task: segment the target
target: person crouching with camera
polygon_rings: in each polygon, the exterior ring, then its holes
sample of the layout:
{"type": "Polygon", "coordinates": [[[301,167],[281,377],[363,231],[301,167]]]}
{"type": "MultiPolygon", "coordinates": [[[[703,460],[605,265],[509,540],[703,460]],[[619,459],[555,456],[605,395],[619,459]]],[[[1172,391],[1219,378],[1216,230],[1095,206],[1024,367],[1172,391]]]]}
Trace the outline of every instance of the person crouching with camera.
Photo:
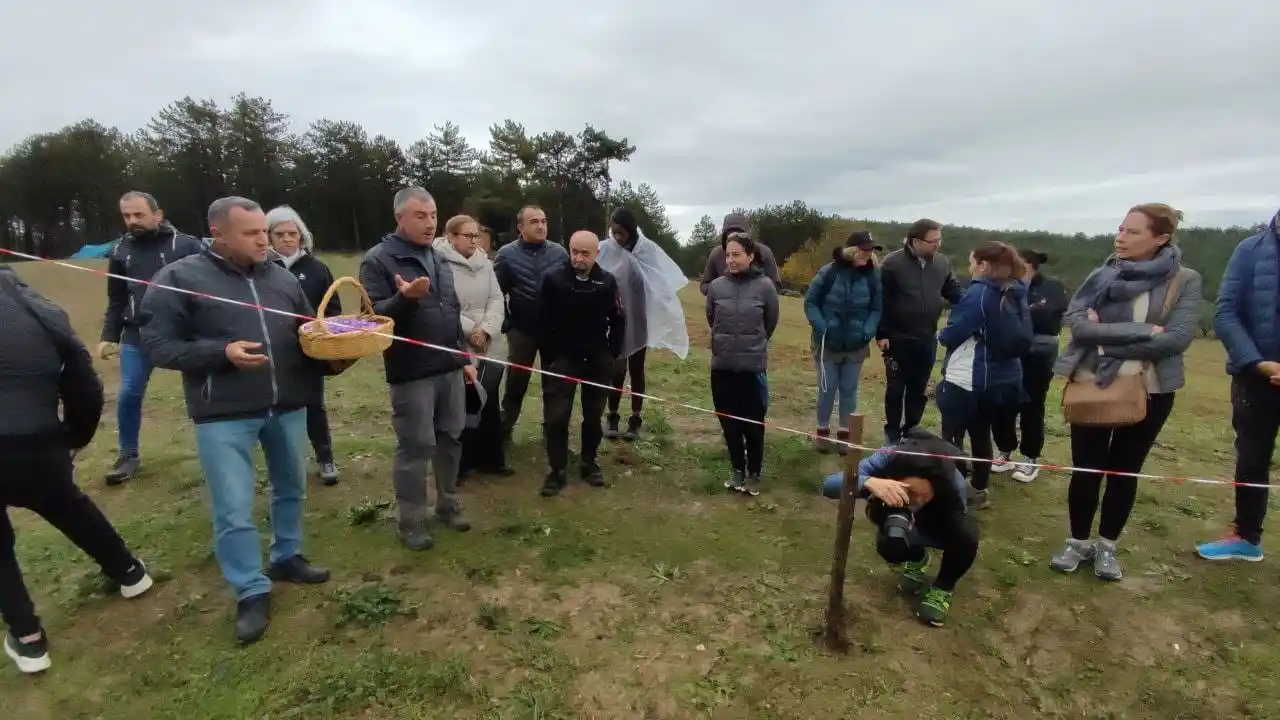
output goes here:
{"type": "MultiPolygon", "coordinates": [[[[890,565],[903,567],[898,588],[911,595],[921,595],[914,612],[921,621],[934,627],[942,627],[949,612],[955,585],[971,568],[976,558],[979,542],[978,523],[967,513],[965,480],[952,461],[939,456],[962,456],[959,449],[925,430],[914,427],[905,433],[897,445],[882,448],[860,462],[858,469],[858,495],[868,500],[867,516],[876,526],[876,550],[890,565]],[[927,578],[931,548],[942,551],[937,574],[931,585],[927,578]]],[[[827,476],[823,490],[826,497],[838,500],[842,486],[842,473],[827,476]]]]}

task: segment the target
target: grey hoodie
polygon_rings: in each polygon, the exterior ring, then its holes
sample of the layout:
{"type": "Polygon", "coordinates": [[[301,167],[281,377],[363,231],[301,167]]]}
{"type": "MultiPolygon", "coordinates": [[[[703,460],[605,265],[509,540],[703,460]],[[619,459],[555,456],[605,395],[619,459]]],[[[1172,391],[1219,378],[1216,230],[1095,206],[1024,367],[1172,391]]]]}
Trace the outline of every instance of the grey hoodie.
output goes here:
{"type": "MultiPolygon", "coordinates": [[[[724,245],[726,236],[732,231],[748,232],[749,228],[749,220],[745,215],[738,213],[729,213],[724,219],[720,236],[720,245],[712,249],[708,257],[700,285],[702,294],[707,295],[712,282],[726,273],[726,266],[724,245]]],[[[774,284],[776,289],[781,286],[778,264],[772,251],[768,246],[756,239],[756,254],[755,263],[774,284]]]]}
{"type": "MultiPolygon", "coordinates": [[[[303,320],[275,313],[156,287],[143,298],[141,336],[146,357],[154,366],[181,371],[189,416],[197,423],[254,417],[305,407],[320,365],[303,355],[297,331],[303,320]],[[259,342],[270,361],[262,369],[240,370],[227,359],[224,348],[233,341],[259,342]]],[[[154,277],[155,283],[310,317],[314,312],[292,272],[272,262],[256,264],[247,273],[210,250],[164,266],[154,277]]]]}

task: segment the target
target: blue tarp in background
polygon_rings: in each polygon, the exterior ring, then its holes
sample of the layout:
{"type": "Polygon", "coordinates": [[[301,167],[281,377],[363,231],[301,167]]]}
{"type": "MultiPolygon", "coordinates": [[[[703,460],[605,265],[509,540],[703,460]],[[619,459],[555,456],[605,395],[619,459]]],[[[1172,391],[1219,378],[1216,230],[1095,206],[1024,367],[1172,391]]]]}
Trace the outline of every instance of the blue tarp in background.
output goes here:
{"type": "Polygon", "coordinates": [[[97,259],[106,258],[109,253],[116,243],[116,241],[112,241],[107,243],[96,245],[85,245],[70,257],[73,259],[97,259]]]}

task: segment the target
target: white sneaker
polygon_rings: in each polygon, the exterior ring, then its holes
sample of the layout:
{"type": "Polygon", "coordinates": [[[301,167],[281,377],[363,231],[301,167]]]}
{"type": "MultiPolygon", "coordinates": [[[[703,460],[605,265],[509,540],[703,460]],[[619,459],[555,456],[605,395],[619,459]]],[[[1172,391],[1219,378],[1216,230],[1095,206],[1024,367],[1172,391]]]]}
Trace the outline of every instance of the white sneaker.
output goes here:
{"type": "Polygon", "coordinates": [[[42,630],[41,638],[31,643],[21,643],[10,634],[6,632],[3,644],[5,653],[15,664],[23,674],[34,674],[46,671],[51,667],[51,660],[47,650],[47,642],[42,630]]]}
{"type": "Polygon", "coordinates": [[[999,453],[993,460],[991,464],[991,472],[996,473],[1006,473],[1014,470],[1016,466],[1010,459],[1009,455],[1005,453],[999,453]]]}
{"type": "Polygon", "coordinates": [[[1036,458],[1023,458],[1024,462],[1017,465],[1016,469],[1012,472],[1012,478],[1016,481],[1022,483],[1030,483],[1037,479],[1041,468],[1036,463],[1036,458]]]}

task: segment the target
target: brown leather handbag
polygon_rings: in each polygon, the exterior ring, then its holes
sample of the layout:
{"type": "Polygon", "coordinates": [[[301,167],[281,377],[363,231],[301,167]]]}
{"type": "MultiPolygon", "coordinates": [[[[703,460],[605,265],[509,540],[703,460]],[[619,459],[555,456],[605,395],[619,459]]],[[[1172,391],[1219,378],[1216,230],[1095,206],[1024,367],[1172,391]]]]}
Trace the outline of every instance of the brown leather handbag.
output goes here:
{"type": "MultiPolygon", "coordinates": [[[[1151,362],[1143,360],[1141,369],[1137,374],[1117,376],[1112,383],[1105,387],[1099,386],[1093,377],[1077,378],[1075,371],[1068,379],[1062,395],[1062,410],[1064,419],[1068,424],[1086,427],[1109,428],[1127,427],[1138,424],[1146,418],[1148,398],[1147,376],[1152,370],[1151,362]]],[[[1170,282],[1161,313],[1155,324],[1162,325],[1166,322],[1173,306],[1180,296],[1182,273],[1181,268],[1170,282]]]]}

